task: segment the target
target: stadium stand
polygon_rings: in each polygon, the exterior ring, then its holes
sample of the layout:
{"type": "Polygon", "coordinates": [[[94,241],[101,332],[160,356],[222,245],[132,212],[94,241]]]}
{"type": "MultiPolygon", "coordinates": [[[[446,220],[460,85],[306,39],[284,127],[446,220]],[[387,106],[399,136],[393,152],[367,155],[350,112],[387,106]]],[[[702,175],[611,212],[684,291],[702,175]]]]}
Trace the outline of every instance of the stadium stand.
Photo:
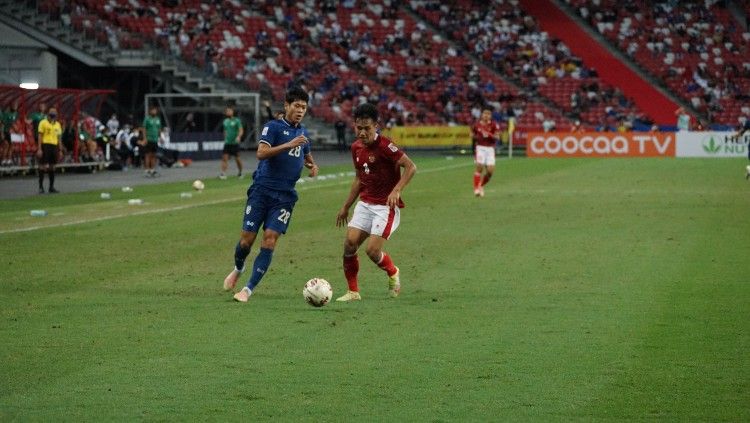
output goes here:
{"type": "MultiPolygon", "coordinates": [[[[708,116],[709,122],[735,126],[742,115],[750,115],[748,104],[750,98],[750,33],[740,27],[738,22],[720,2],[652,2],[637,0],[618,1],[610,0],[567,0],[568,4],[597,31],[671,91],[690,103],[693,109],[708,116]]],[[[747,13],[749,3],[745,1],[745,9],[747,13]]]]}
{"type": "Polygon", "coordinates": [[[571,122],[560,111],[527,97],[524,92],[471,60],[405,10],[388,1],[370,3],[356,12],[345,3],[334,7],[309,2],[292,7],[261,2],[222,2],[221,6],[193,1],[142,4],[135,1],[111,0],[104,2],[77,0],[60,7],[58,2],[48,1],[39,10],[64,18],[68,13],[72,25],[103,44],[135,46],[142,42],[152,43],[204,69],[207,74],[243,81],[250,90],[266,83],[279,93],[290,83],[302,82],[314,92],[313,106],[316,114],[331,123],[341,116],[348,117],[353,106],[364,98],[378,103],[392,124],[414,124],[471,123],[476,117],[480,103],[489,102],[502,110],[501,116],[520,113],[518,126],[538,128],[545,120],[563,127],[571,122]]]}
{"type": "Polygon", "coordinates": [[[589,127],[606,127],[615,128],[624,123],[629,126],[636,124],[650,124],[650,120],[640,111],[620,91],[598,79],[595,70],[573,54],[568,46],[541,30],[535,19],[524,12],[522,2],[496,2],[488,12],[485,1],[410,1],[410,6],[414,11],[437,27],[444,28],[451,38],[462,45],[468,52],[518,84],[529,88],[535,93],[549,99],[560,108],[589,127]]]}
{"type": "MultiPolygon", "coordinates": [[[[523,11],[524,1],[496,1],[488,14],[486,1],[451,1],[413,0],[405,6],[388,0],[367,2],[302,2],[232,1],[202,2],[198,0],[143,2],[136,0],[83,0],[63,1],[47,0],[39,2],[39,11],[69,21],[72,27],[109,48],[136,48],[147,42],[204,70],[205,75],[237,81],[254,91],[267,85],[277,94],[292,83],[302,83],[312,94],[313,114],[329,123],[348,118],[353,106],[364,100],[376,102],[389,124],[466,124],[474,121],[482,104],[493,104],[500,120],[516,115],[519,129],[565,128],[580,119],[587,128],[646,127],[653,120],[617,87],[603,83],[592,66],[573,54],[568,46],[541,30],[537,21],[523,11]]],[[[722,8],[691,5],[670,7],[657,3],[629,0],[620,8],[614,0],[566,0],[582,17],[698,111],[714,122],[733,124],[747,110],[743,109],[750,86],[750,65],[742,54],[747,51],[748,37],[722,8]],[[717,47],[697,52],[704,39],[717,47]]]]}

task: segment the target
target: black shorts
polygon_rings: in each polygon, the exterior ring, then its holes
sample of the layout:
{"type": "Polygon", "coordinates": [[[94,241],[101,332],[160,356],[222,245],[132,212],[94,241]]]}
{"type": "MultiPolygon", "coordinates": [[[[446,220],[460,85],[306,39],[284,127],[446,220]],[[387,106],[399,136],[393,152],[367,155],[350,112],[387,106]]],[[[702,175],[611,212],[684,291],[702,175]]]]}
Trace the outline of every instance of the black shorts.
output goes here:
{"type": "Polygon", "coordinates": [[[58,146],[50,144],[42,144],[42,155],[40,163],[43,164],[55,165],[57,163],[58,155],[58,146]]]}
{"type": "Polygon", "coordinates": [[[154,142],[147,142],[144,147],[144,153],[147,154],[151,153],[155,154],[157,151],[158,143],[154,142]]]}
{"type": "Polygon", "coordinates": [[[239,144],[226,144],[225,142],[223,150],[223,154],[225,154],[231,156],[238,156],[239,146],[239,144]]]}

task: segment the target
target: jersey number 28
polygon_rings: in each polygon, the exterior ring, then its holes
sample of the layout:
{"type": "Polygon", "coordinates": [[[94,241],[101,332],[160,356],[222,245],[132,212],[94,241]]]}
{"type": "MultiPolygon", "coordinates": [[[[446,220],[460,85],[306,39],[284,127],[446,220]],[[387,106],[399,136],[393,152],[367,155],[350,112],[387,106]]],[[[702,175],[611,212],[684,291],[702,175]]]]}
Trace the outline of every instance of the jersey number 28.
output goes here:
{"type": "Polygon", "coordinates": [[[301,146],[298,146],[291,149],[290,149],[288,154],[291,156],[298,157],[300,157],[301,153],[301,146]]]}

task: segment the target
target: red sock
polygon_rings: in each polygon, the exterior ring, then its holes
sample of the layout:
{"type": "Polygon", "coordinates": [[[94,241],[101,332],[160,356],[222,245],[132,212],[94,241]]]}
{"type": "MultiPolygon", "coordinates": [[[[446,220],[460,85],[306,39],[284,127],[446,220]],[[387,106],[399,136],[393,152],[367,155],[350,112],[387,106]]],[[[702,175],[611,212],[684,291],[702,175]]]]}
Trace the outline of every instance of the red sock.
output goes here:
{"type": "Polygon", "coordinates": [[[475,171],[474,176],[474,188],[476,189],[480,187],[481,173],[476,173],[475,171]]]}
{"type": "Polygon", "coordinates": [[[358,292],[358,286],[357,277],[359,269],[359,263],[357,254],[352,256],[343,256],[343,264],[344,272],[350,291],[358,292]]]}
{"type": "Polygon", "coordinates": [[[489,174],[485,174],[481,184],[482,186],[486,185],[489,180],[490,180],[491,176],[489,174]]]}
{"type": "Polygon", "coordinates": [[[389,277],[395,274],[397,270],[390,257],[383,251],[381,259],[377,264],[380,268],[386,271],[389,277]]]}

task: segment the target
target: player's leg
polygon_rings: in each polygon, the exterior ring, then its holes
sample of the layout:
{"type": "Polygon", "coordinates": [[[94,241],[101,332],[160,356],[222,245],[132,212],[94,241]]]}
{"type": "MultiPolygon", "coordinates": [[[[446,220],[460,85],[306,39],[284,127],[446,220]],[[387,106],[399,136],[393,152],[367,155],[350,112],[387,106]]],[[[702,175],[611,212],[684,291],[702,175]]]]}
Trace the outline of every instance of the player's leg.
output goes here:
{"type": "Polygon", "coordinates": [[[47,167],[45,162],[42,160],[44,160],[44,156],[42,156],[42,158],[39,163],[38,170],[37,168],[38,176],[39,193],[42,194],[45,192],[43,183],[44,181],[44,176],[47,171],[47,167]]]}
{"type": "Polygon", "coordinates": [[[375,214],[370,207],[360,200],[356,205],[351,219],[348,224],[347,231],[344,243],[343,268],[345,277],[349,288],[347,293],[336,299],[344,302],[361,299],[358,287],[358,279],[359,263],[357,253],[360,246],[369,236],[375,214]]]}
{"type": "Polygon", "coordinates": [[[346,301],[361,300],[358,287],[358,282],[359,262],[357,252],[362,243],[366,240],[369,234],[361,229],[352,226],[348,227],[344,243],[343,266],[344,273],[348,286],[348,291],[342,296],[336,299],[337,301],[348,302],[346,301]]]}
{"type": "Polygon", "coordinates": [[[379,267],[386,272],[388,279],[389,296],[396,297],[400,292],[401,287],[399,269],[394,264],[391,258],[383,249],[385,242],[398,227],[400,223],[400,209],[383,206],[374,206],[377,213],[374,219],[370,237],[369,236],[366,252],[369,258],[379,267]]]}
{"type": "MultiPolygon", "coordinates": [[[[246,302],[249,298],[254,288],[258,285],[270,266],[274,250],[279,237],[286,232],[290,223],[293,209],[296,199],[285,201],[279,201],[263,194],[263,189],[254,191],[250,196],[253,200],[256,196],[269,206],[262,209],[264,215],[263,222],[264,230],[260,250],[253,264],[252,273],[246,286],[234,296],[235,300],[242,302],[246,302]]],[[[254,211],[250,209],[250,214],[253,215],[254,211]]],[[[249,224],[246,220],[245,224],[249,224]]],[[[261,214],[259,210],[258,215],[261,214]]]]}
{"type": "Polygon", "coordinates": [[[247,302],[254,289],[258,285],[270,266],[273,254],[277,241],[281,234],[271,229],[265,229],[264,232],[260,250],[254,261],[251,276],[246,286],[240,291],[234,295],[234,299],[241,302],[247,302]]]}
{"type": "Polygon", "coordinates": [[[219,175],[220,179],[226,179],[226,171],[228,167],[228,163],[229,155],[227,151],[226,151],[228,146],[226,144],[224,148],[226,150],[225,151],[222,155],[221,161],[220,168],[221,171],[219,175]]]}
{"type": "Polygon", "coordinates": [[[48,193],[58,193],[54,186],[55,182],[55,166],[57,162],[59,151],[59,147],[52,145],[48,147],[48,152],[44,152],[49,156],[45,160],[47,164],[49,182],[49,186],[48,193]]]}
{"type": "Polygon", "coordinates": [[[238,177],[242,177],[243,169],[243,165],[239,155],[239,153],[238,151],[235,155],[235,161],[237,166],[238,172],[238,177]]]}
{"type": "Polygon", "coordinates": [[[248,191],[248,199],[244,210],[242,222],[240,239],[235,247],[234,260],[234,268],[227,276],[224,281],[224,289],[228,291],[234,289],[238,280],[240,275],[244,272],[246,259],[257,236],[266,214],[266,199],[255,187],[251,187],[248,191]]]}
{"type": "Polygon", "coordinates": [[[487,165],[486,168],[484,176],[482,182],[482,187],[487,184],[492,177],[495,169],[495,165],[487,165]]]}
{"type": "Polygon", "coordinates": [[[479,194],[479,189],[481,186],[481,181],[483,165],[481,159],[480,151],[477,147],[475,150],[475,169],[473,177],[474,194],[478,196],[479,194]]]}

